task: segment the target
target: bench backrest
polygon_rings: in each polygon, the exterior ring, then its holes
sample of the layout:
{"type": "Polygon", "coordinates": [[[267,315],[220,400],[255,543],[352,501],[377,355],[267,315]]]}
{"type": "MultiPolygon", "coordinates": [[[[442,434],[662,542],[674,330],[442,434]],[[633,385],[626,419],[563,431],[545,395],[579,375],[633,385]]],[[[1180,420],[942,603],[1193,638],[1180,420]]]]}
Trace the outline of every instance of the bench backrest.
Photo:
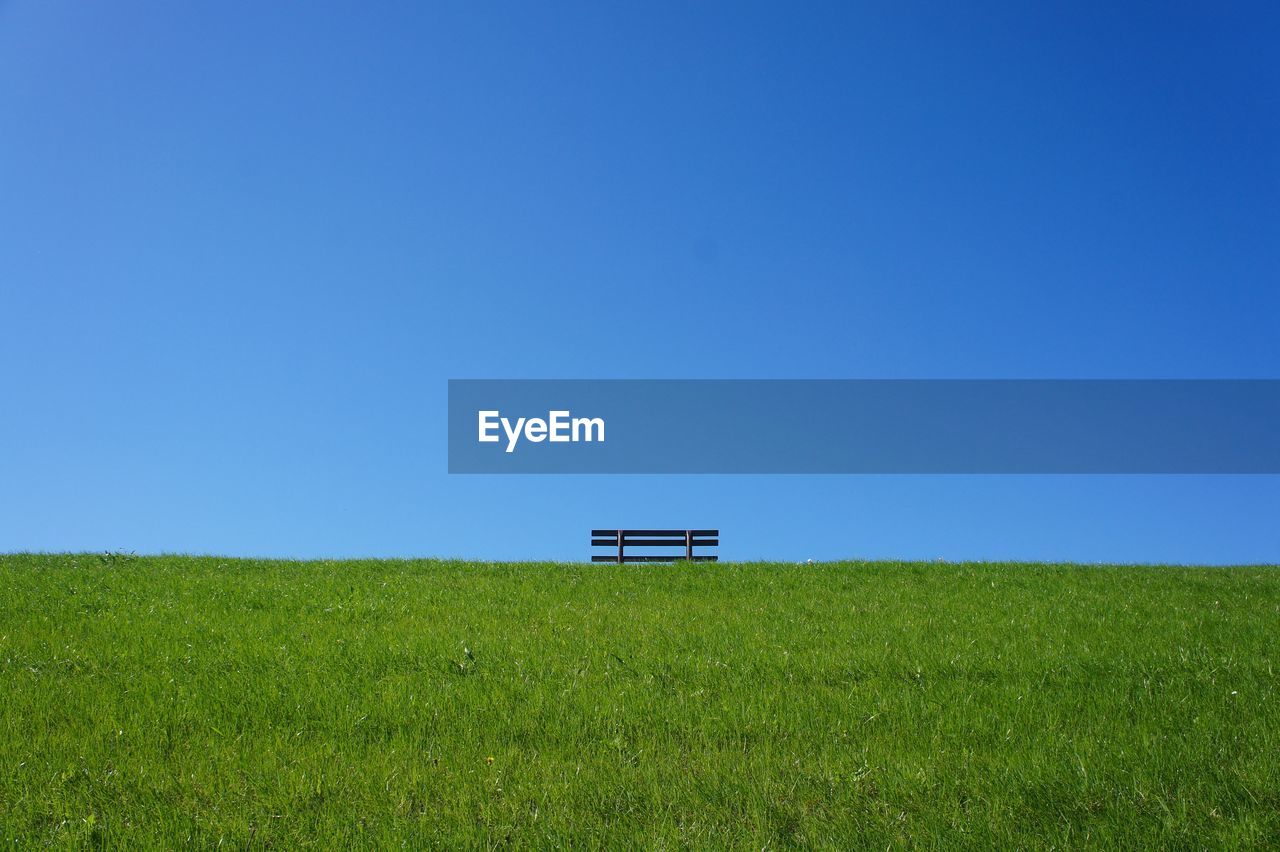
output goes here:
{"type": "Polygon", "coordinates": [[[718,530],[609,530],[593,529],[591,542],[593,547],[609,547],[614,551],[609,555],[592,555],[592,562],[667,562],[683,559],[694,561],[718,561],[717,555],[696,555],[694,548],[719,546],[718,530]],[[684,548],[684,554],[626,554],[627,547],[664,548],[684,548]]]}

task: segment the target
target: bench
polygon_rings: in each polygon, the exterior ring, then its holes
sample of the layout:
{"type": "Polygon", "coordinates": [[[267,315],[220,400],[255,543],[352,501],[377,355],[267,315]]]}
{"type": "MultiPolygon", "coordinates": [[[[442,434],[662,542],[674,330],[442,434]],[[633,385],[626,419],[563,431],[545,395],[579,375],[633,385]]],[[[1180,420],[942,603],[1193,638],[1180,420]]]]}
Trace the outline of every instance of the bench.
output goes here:
{"type": "Polygon", "coordinates": [[[593,529],[591,543],[595,547],[611,547],[615,552],[609,555],[592,555],[592,562],[672,562],[680,559],[699,562],[714,562],[718,560],[717,555],[695,555],[694,548],[718,546],[718,530],[607,530],[593,529]],[[648,554],[629,554],[625,552],[627,547],[661,548],[666,547],[679,547],[684,549],[683,555],[648,554]]]}

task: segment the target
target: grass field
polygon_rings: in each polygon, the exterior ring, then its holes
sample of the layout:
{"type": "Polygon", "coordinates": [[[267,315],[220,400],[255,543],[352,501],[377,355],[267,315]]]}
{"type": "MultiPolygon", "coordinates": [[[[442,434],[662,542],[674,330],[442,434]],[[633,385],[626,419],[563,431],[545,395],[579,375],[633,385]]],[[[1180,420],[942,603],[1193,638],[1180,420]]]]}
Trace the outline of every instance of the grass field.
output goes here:
{"type": "Polygon", "coordinates": [[[289,562],[176,557],[0,556],[0,838],[21,848],[55,845],[410,846],[733,847],[959,845],[1012,847],[1276,845],[1280,837],[1280,569],[886,563],[603,566],[405,561],[289,562]]]}

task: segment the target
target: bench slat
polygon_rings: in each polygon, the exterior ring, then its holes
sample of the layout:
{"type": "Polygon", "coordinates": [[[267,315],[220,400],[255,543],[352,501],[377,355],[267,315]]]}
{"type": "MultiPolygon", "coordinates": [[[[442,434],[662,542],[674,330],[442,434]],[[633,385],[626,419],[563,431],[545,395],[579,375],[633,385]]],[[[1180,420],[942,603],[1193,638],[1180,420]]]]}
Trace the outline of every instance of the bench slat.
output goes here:
{"type": "MultiPolygon", "coordinates": [[[[686,536],[686,530],[662,530],[640,529],[627,529],[622,531],[629,541],[632,536],[665,537],[678,537],[682,539],[686,536]]],[[[590,532],[593,537],[611,537],[616,540],[618,530],[594,529],[590,532]]],[[[688,531],[695,536],[718,536],[719,531],[711,529],[696,529],[688,531]]]]}
{"type": "Polygon", "coordinates": [[[648,562],[657,563],[683,561],[706,562],[718,562],[718,555],[694,555],[694,549],[717,547],[719,543],[719,531],[714,529],[690,530],[625,529],[619,530],[593,529],[591,543],[592,547],[607,547],[616,551],[613,555],[593,555],[590,561],[600,563],[631,563],[648,562]],[[625,554],[625,548],[629,546],[635,548],[682,548],[685,552],[668,555],[660,554],[625,554]]]}
{"type": "MultiPolygon", "coordinates": [[[[639,555],[628,555],[623,556],[623,562],[666,562],[687,561],[683,556],[639,555]]],[[[617,563],[617,556],[603,556],[597,555],[592,557],[592,562],[602,562],[617,563]]],[[[709,556],[695,555],[691,560],[695,562],[713,562],[718,561],[718,556],[709,556]]]]}
{"type": "MultiPolygon", "coordinates": [[[[683,547],[687,544],[684,536],[678,539],[664,539],[633,538],[627,536],[624,543],[628,547],[636,546],[645,547],[683,547]]],[[[691,541],[694,547],[705,546],[718,546],[718,539],[712,538],[695,538],[691,541]]],[[[617,546],[617,538],[607,539],[592,539],[592,546],[617,546]]]]}

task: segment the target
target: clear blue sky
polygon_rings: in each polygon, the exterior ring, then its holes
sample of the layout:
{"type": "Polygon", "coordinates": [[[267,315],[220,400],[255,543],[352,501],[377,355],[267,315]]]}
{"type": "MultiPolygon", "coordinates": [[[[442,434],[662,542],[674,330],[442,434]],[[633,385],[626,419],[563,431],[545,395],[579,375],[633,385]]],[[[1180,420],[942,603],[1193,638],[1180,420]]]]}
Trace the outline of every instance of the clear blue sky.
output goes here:
{"type": "Polygon", "coordinates": [[[591,526],[720,526],[725,558],[943,557],[1205,562],[1280,561],[1280,476],[469,477],[446,474],[446,379],[497,378],[1280,378],[1280,8],[1273,4],[837,4],[147,3],[0,2],[0,551],[110,549],[283,556],[450,555],[490,558],[585,558],[591,526]],[[621,317],[646,314],[643,333],[621,317]]]}

